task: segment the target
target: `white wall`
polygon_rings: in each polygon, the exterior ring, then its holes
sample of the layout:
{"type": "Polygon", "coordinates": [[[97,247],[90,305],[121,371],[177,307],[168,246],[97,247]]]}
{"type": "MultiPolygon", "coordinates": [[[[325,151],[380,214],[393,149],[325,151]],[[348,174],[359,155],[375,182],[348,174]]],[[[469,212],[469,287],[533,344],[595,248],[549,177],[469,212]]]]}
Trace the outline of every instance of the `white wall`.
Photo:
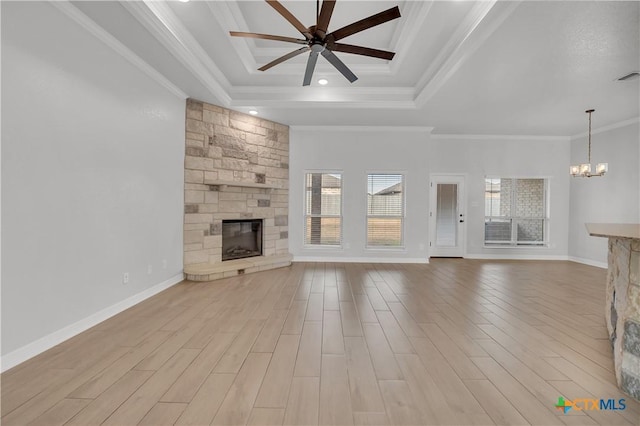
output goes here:
{"type": "Polygon", "coordinates": [[[568,167],[570,145],[567,139],[439,137],[426,131],[410,131],[406,129],[341,129],[292,127],[291,133],[289,245],[296,259],[360,260],[369,261],[384,259],[414,261],[427,259],[429,242],[428,227],[429,195],[428,185],[430,173],[458,173],[466,175],[467,221],[466,253],[468,257],[566,258],[568,251],[569,184],[568,167]],[[549,179],[551,215],[549,226],[549,247],[517,248],[484,248],[484,176],[521,177],[544,177],[549,179]],[[406,202],[407,214],[405,228],[406,250],[402,252],[391,250],[365,250],[366,234],[366,175],[368,171],[403,171],[406,176],[406,202]],[[304,172],[310,170],[330,170],[343,172],[344,198],[343,214],[344,246],[342,250],[323,248],[310,249],[303,246],[303,216],[304,172]]]}
{"type": "Polygon", "coordinates": [[[82,321],[103,316],[113,307],[161,285],[168,285],[181,277],[182,263],[183,152],[185,102],[170,93],[50,4],[30,2],[2,2],[2,343],[3,369],[82,329],[82,321]],[[130,274],[130,284],[123,285],[124,271],[130,274]],[[147,265],[152,265],[153,272],[147,275],[147,265]]]}
{"type": "Polygon", "coordinates": [[[568,172],[569,144],[567,140],[540,138],[536,139],[502,137],[498,138],[448,137],[444,138],[433,135],[430,164],[432,173],[463,173],[467,175],[466,183],[467,205],[467,257],[511,257],[554,258],[567,256],[568,247],[567,239],[569,206],[569,179],[568,172]],[[543,177],[549,179],[549,196],[550,216],[548,226],[548,247],[484,248],[484,206],[485,176],[496,177],[543,177]]]}
{"type": "Polygon", "coordinates": [[[427,164],[429,156],[428,131],[400,129],[334,128],[316,128],[292,127],[290,131],[290,201],[289,224],[289,248],[295,259],[301,260],[322,258],[326,259],[375,261],[394,260],[426,261],[428,254],[428,224],[426,220],[428,208],[428,192],[426,186],[429,177],[427,164]],[[317,170],[343,171],[343,246],[341,250],[328,248],[308,249],[303,247],[304,189],[304,172],[317,170]],[[406,213],[405,224],[405,249],[366,249],[367,176],[368,172],[400,172],[405,174],[406,213]]]}
{"type": "MultiPolygon", "coordinates": [[[[607,238],[589,237],[584,223],[640,223],[640,129],[637,121],[626,126],[592,134],[592,164],[600,162],[609,162],[609,171],[604,177],[584,178],[571,178],[570,209],[569,256],[584,262],[605,266],[607,261],[607,238]]],[[[571,142],[571,164],[587,162],[587,137],[580,137],[571,142]]]]}

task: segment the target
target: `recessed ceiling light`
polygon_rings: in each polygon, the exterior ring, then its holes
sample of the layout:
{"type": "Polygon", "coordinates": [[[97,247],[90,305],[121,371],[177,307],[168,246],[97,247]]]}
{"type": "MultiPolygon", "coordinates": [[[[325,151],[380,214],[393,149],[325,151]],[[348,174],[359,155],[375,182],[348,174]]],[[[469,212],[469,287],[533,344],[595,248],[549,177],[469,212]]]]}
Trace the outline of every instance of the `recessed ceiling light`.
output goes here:
{"type": "Polygon", "coordinates": [[[258,113],[258,111],[256,110],[249,110],[249,114],[253,115],[257,115],[258,113]]]}
{"type": "Polygon", "coordinates": [[[328,80],[324,78],[322,78],[318,80],[318,84],[322,85],[326,85],[328,84],[328,80]]]}
{"type": "Polygon", "coordinates": [[[184,3],[189,2],[189,0],[179,0],[179,1],[184,3]]]}

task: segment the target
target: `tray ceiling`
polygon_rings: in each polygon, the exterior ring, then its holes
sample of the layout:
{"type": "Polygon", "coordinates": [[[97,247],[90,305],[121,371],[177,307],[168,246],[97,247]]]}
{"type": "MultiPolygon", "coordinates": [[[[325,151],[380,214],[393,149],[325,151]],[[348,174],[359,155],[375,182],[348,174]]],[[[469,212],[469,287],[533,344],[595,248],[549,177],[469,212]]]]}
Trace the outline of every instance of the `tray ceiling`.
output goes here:
{"type": "MultiPolygon", "coordinates": [[[[433,126],[435,133],[550,135],[572,135],[584,131],[584,109],[595,108],[594,125],[599,127],[639,116],[639,79],[621,83],[615,78],[640,69],[640,3],[634,2],[424,1],[337,1],[329,31],[397,5],[403,17],[349,37],[343,42],[397,52],[392,62],[342,53],[336,53],[360,79],[352,85],[321,57],[311,87],[301,87],[306,60],[304,54],[262,73],[256,68],[299,47],[293,44],[229,37],[229,31],[245,31],[300,37],[295,29],[264,1],[192,1],[185,3],[174,1],[104,2],[73,2],[72,6],[103,28],[189,96],[242,111],[256,108],[263,117],[292,125],[352,125],[433,126]],[[325,77],[330,83],[322,88],[316,80],[325,77]]],[[[314,24],[315,1],[281,1],[305,26],[314,24]]]]}

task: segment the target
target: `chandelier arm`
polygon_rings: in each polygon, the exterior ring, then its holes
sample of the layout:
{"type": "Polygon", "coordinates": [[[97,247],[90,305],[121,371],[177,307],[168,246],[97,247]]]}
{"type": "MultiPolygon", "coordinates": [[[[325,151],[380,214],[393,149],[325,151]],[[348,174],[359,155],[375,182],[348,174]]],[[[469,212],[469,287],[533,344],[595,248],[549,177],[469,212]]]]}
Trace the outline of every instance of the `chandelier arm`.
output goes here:
{"type": "Polygon", "coordinates": [[[588,142],[588,161],[590,165],[591,163],[591,117],[592,111],[589,111],[589,123],[588,142]]]}

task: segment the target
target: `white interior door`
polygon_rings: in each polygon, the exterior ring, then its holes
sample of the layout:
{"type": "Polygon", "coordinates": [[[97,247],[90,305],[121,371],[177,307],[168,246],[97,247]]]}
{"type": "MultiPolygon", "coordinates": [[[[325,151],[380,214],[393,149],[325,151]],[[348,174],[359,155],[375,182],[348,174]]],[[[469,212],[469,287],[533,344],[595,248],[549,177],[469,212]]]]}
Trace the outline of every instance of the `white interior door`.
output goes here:
{"type": "Polygon", "coordinates": [[[464,257],[465,234],[464,187],[465,175],[442,175],[431,175],[430,187],[430,210],[429,214],[430,246],[430,257],[464,257]]]}

